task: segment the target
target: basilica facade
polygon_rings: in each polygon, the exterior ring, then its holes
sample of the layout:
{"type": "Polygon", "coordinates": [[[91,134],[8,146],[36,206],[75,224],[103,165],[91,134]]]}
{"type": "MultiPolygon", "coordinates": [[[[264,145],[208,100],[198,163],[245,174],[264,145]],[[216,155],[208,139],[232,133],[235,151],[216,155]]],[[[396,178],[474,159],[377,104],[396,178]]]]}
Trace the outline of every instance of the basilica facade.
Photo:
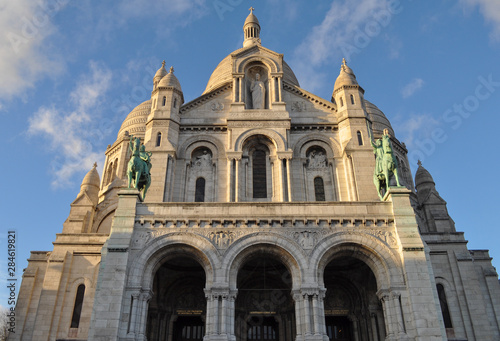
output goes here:
{"type": "Polygon", "coordinates": [[[108,147],[102,180],[94,167],[85,177],[61,233],[57,234],[53,251],[32,252],[23,279],[16,308],[17,330],[8,340],[239,340],[345,340],[357,341],[408,340],[500,340],[500,284],[487,250],[468,250],[463,234],[457,231],[430,173],[420,164],[413,182],[405,145],[399,141],[384,113],[366,99],[352,69],[343,61],[330,99],[323,99],[303,89],[282,55],[261,45],[259,20],[251,12],[244,24],[244,46],[224,58],[214,70],[202,95],[186,104],[179,79],[162,65],[152,80],[152,97],[140,104],[125,118],[115,142],[108,147]],[[395,181],[377,193],[374,148],[383,136],[389,137],[400,185],[395,181]],[[147,194],[129,186],[130,161],[134,156],[129,142],[138,137],[150,164],[147,194]]]}

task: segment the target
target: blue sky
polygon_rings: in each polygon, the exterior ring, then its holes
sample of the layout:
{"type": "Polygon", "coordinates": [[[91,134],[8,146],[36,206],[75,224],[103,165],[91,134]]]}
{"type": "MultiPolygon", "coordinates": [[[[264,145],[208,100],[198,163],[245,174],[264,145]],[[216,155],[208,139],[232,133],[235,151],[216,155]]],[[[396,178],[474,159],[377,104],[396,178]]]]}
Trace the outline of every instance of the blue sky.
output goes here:
{"type": "MultiPolygon", "coordinates": [[[[173,65],[187,102],[201,95],[213,70],[224,57],[243,44],[242,26],[251,5],[260,21],[262,45],[284,55],[303,88],[329,100],[343,57],[347,59],[368,99],[379,107],[391,121],[398,139],[405,142],[409,150],[412,172],[419,158],[432,175],[458,230],[463,231],[471,249],[489,249],[496,266],[500,265],[500,228],[496,223],[499,183],[498,137],[500,97],[500,2],[496,0],[454,0],[432,1],[390,0],[279,1],[207,0],[139,0],[106,2],[89,0],[18,0],[0,2],[0,131],[7,151],[2,162],[4,170],[0,247],[6,250],[6,230],[17,230],[17,261],[19,279],[31,250],[52,250],[55,234],[60,232],[84,176],[96,160],[101,176],[106,146],[113,143],[122,121],[135,106],[149,98],[154,73],[165,59],[167,66],[173,65]]],[[[6,254],[1,258],[0,305],[6,305],[6,254]]]]}

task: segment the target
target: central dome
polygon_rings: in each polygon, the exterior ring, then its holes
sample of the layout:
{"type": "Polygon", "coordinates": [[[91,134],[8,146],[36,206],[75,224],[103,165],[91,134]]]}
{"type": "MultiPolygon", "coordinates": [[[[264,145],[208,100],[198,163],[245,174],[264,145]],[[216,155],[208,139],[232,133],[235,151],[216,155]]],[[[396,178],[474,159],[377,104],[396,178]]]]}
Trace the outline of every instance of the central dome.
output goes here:
{"type": "MultiPolygon", "coordinates": [[[[244,48],[237,50],[230,54],[221,61],[215,69],[212,74],[203,93],[205,94],[222,86],[226,84],[231,84],[233,80],[232,71],[232,54],[240,52],[248,48],[244,48]]],[[[300,87],[299,83],[294,73],[288,64],[283,60],[283,79],[286,83],[300,87]]]]}

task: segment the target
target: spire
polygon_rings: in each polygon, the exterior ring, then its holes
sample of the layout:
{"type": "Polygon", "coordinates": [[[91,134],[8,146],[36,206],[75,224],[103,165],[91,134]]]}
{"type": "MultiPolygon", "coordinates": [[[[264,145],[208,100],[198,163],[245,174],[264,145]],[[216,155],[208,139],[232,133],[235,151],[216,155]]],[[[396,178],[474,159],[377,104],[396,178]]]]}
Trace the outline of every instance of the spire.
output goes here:
{"type": "Polygon", "coordinates": [[[254,8],[250,7],[250,13],[247,17],[244,24],[243,28],[244,32],[244,38],[243,47],[251,46],[255,44],[261,45],[260,34],[260,25],[257,17],[253,14],[254,8]]]}
{"type": "Polygon", "coordinates": [[[353,71],[347,64],[345,58],[343,58],[342,63],[340,70],[340,73],[336,81],[334,86],[334,90],[335,90],[344,85],[358,85],[358,83],[356,79],[356,77],[353,71]]]}

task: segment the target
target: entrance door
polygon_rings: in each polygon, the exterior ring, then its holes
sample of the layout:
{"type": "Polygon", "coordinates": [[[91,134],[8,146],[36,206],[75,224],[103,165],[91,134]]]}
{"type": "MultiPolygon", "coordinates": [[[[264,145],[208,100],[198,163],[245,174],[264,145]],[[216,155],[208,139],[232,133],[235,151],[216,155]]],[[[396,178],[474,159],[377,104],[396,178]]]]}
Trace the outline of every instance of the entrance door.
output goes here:
{"type": "Polygon", "coordinates": [[[334,341],[332,340],[339,341],[351,341],[350,322],[347,317],[343,316],[326,316],[325,320],[326,324],[327,333],[329,340],[334,341]]]}
{"type": "Polygon", "coordinates": [[[270,341],[275,340],[279,340],[279,331],[278,324],[273,317],[266,317],[254,316],[249,320],[247,330],[247,341],[257,341],[266,340],[270,341]]]}
{"type": "Polygon", "coordinates": [[[174,328],[174,336],[173,341],[202,341],[204,334],[204,323],[200,316],[193,317],[181,316],[176,320],[174,328]]]}

